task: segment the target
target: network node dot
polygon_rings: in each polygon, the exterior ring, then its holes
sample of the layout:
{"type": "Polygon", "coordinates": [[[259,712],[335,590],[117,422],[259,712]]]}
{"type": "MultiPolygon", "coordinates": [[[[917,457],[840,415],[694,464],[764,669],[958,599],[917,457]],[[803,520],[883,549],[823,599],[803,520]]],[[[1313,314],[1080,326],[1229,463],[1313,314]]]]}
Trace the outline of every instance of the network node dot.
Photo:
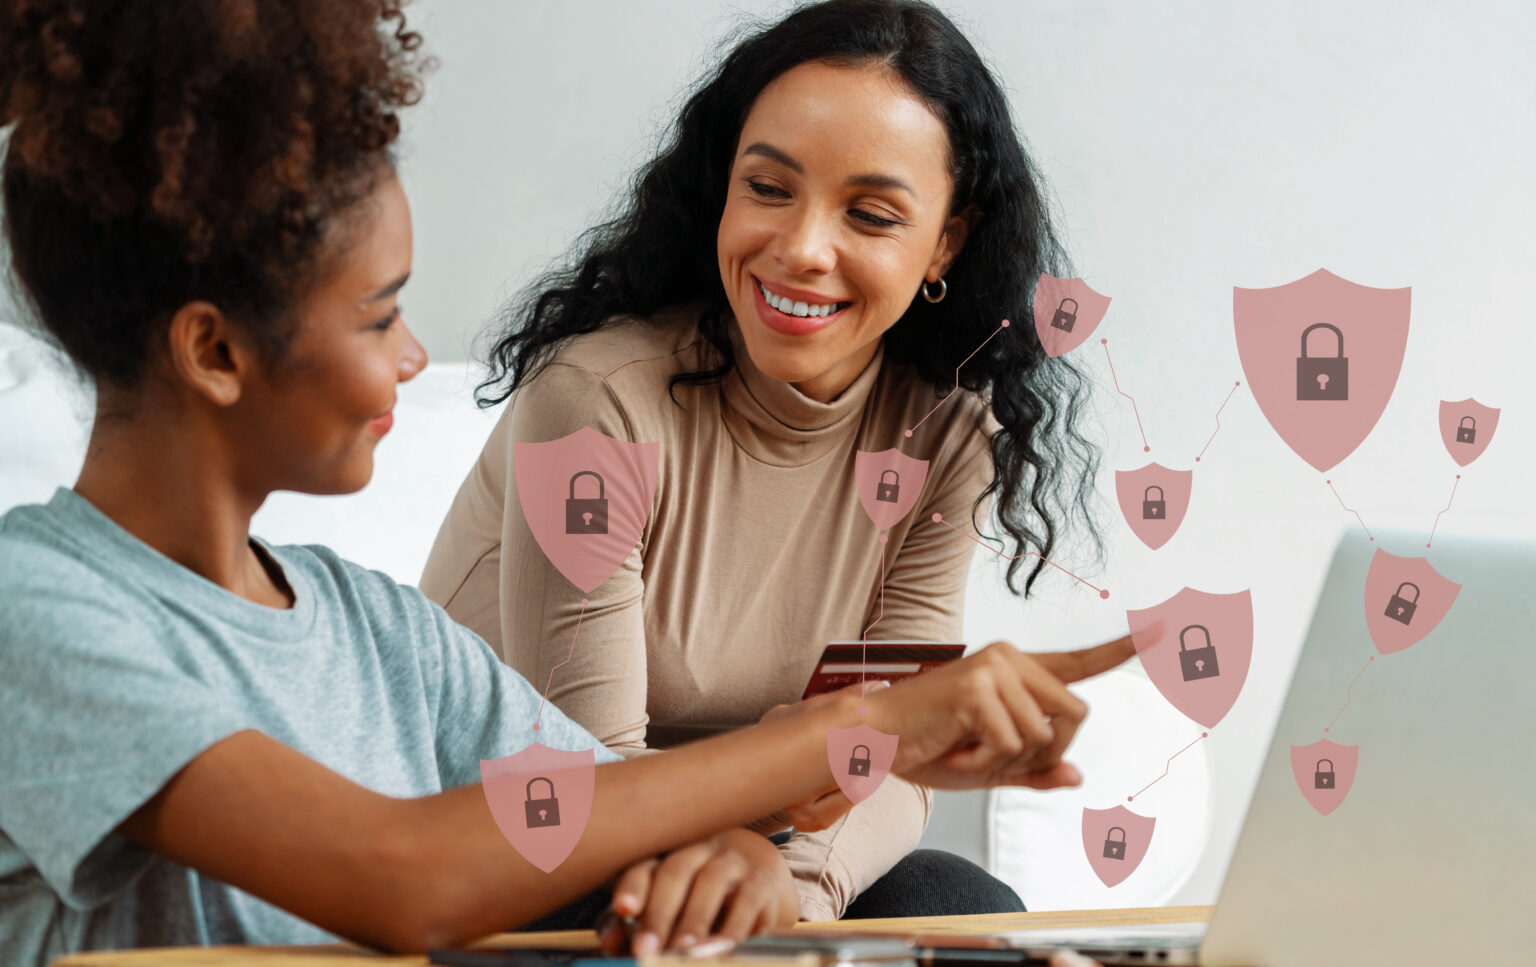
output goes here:
{"type": "Polygon", "coordinates": [[[1144,446],[1144,452],[1150,452],[1150,446],[1148,446],[1150,445],[1144,446]]]}
{"type": "Polygon", "coordinates": [[[1461,475],[1460,474],[1456,474],[1456,479],[1458,479],[1459,480],[1461,475]]]}
{"type": "Polygon", "coordinates": [[[590,603],[588,598],[585,597],[581,599],[581,605],[584,607],[590,603]]]}
{"type": "Polygon", "coordinates": [[[879,543],[884,544],[888,543],[888,534],[882,533],[878,536],[879,543]]]}
{"type": "Polygon", "coordinates": [[[1001,328],[1008,328],[1010,325],[1010,320],[1004,319],[1001,323],[1001,328]]]}
{"type": "Polygon", "coordinates": [[[1325,727],[1323,731],[1326,733],[1327,733],[1331,730],[1329,728],[1325,727]]]}
{"type": "Polygon", "coordinates": [[[1101,338],[1101,344],[1103,345],[1107,345],[1107,338],[1101,338]]]}
{"type": "Polygon", "coordinates": [[[1239,381],[1235,381],[1235,386],[1240,386],[1241,384],[1241,382],[1239,381]]]}
{"type": "Polygon", "coordinates": [[[1208,732],[1203,731],[1202,734],[1202,738],[1208,737],[1208,732]]]}
{"type": "Polygon", "coordinates": [[[932,520],[937,523],[942,521],[942,514],[937,512],[932,515],[932,520]]]}
{"type": "Polygon", "coordinates": [[[912,437],[913,433],[911,429],[909,429],[904,431],[904,435],[908,438],[912,437]]]}
{"type": "Polygon", "coordinates": [[[1198,455],[1195,459],[1195,462],[1200,462],[1201,459],[1198,455]]]}
{"type": "Polygon", "coordinates": [[[1134,800],[1134,796],[1128,796],[1127,799],[1128,802],[1133,802],[1134,800]]]}
{"type": "Polygon", "coordinates": [[[1103,599],[1107,599],[1110,597],[1110,593],[1108,589],[1100,589],[1099,596],[1103,599]]]}
{"type": "Polygon", "coordinates": [[[536,722],[532,727],[532,731],[540,731],[540,725],[536,722]]]}

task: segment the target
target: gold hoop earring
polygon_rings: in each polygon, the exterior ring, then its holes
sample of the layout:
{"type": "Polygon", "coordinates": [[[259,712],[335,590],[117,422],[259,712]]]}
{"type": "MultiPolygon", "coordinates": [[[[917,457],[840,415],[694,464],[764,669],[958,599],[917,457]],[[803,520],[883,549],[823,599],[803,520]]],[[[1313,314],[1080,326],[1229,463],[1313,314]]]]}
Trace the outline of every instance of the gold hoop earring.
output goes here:
{"type": "Polygon", "coordinates": [[[941,275],[938,281],[940,288],[938,296],[930,295],[928,288],[929,284],[925,279],[921,286],[920,290],[924,299],[930,303],[937,303],[942,301],[947,294],[947,284],[941,275]]]}

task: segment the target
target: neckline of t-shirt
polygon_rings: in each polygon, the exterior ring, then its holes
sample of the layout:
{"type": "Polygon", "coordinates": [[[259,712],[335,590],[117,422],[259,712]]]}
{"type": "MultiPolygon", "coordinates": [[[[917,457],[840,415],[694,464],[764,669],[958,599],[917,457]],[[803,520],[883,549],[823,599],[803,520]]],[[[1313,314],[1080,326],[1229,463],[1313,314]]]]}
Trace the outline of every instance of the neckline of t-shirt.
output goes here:
{"type": "Polygon", "coordinates": [[[272,640],[295,640],[310,635],[316,616],[316,590],[308,575],[282,550],[254,536],[250,537],[280,568],[295,597],[292,607],[283,610],[249,601],[176,562],[121,527],[87,499],[71,489],[59,487],[48,507],[59,517],[90,529],[88,534],[77,533],[70,535],[99,560],[98,540],[105,539],[125,569],[118,575],[139,585],[161,600],[174,600],[180,607],[193,606],[204,616],[249,633],[272,640]]]}

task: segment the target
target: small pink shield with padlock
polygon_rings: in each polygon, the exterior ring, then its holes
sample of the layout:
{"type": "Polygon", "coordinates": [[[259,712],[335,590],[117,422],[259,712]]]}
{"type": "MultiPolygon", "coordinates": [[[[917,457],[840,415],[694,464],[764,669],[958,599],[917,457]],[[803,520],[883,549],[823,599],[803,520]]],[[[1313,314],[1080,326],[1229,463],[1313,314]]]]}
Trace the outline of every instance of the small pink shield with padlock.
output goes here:
{"type": "Polygon", "coordinates": [[[892,447],[880,452],[860,451],[855,452],[855,484],[860,505],[879,530],[887,530],[904,517],[912,510],[922,492],[929,466],[929,461],[914,458],[892,447]]]}
{"type": "Polygon", "coordinates": [[[865,722],[849,728],[831,728],[828,733],[827,748],[830,767],[838,786],[851,802],[857,804],[874,793],[891,771],[900,736],[880,732],[865,722]]]}
{"type": "Polygon", "coordinates": [[[1230,710],[1245,684],[1253,651],[1253,616],[1251,594],[1248,590],[1226,594],[1206,593],[1186,587],[1169,599],[1151,608],[1126,612],[1136,651],[1150,680],[1174,707],[1204,727],[1215,727],[1230,710]]]}
{"type": "Polygon", "coordinates": [[[1444,618],[1460,591],[1461,585],[1440,575],[1424,557],[1399,557],[1378,549],[1373,556],[1365,581],[1365,606],[1367,626],[1375,646],[1380,653],[1388,654],[1406,649],[1424,638],[1444,618]]]}
{"type": "Polygon", "coordinates": [[[1262,412],[1282,440],[1302,459],[1320,471],[1327,471],[1354,451],[1377,424],[1396,385],[1404,357],[1409,329],[1410,288],[1385,289],[1363,286],[1321,269],[1301,279],[1278,287],[1259,289],[1233,288],[1233,317],[1238,353],[1249,388],[1262,412]]]}
{"type": "Polygon", "coordinates": [[[1037,283],[1033,307],[1037,335],[1048,356],[1058,357],[1082,345],[1099,325],[1107,312],[1111,298],[1097,293],[1080,278],[1059,278],[1042,273],[1037,283]]]}
{"type": "Polygon", "coordinates": [[[1092,870],[1107,887],[1117,886],[1134,872],[1146,855],[1156,822],[1155,818],[1137,815],[1122,805],[1108,809],[1084,808],[1082,816],[1082,834],[1085,853],[1092,870]]]}
{"type": "Polygon", "coordinates": [[[1359,746],[1343,746],[1324,738],[1307,746],[1291,746],[1291,760],[1295,779],[1303,795],[1311,805],[1323,815],[1328,815],[1341,804],[1352,786],[1357,771],[1359,746]]]}
{"type": "Polygon", "coordinates": [[[595,754],[593,750],[564,751],[533,743],[517,753],[498,759],[480,760],[483,791],[494,820],[508,842],[529,862],[545,872],[551,872],[569,856],[582,835],[590,815],[594,793],[595,754]]]}
{"type": "Polygon", "coordinates": [[[1447,450],[1458,465],[1466,466],[1482,454],[1488,445],[1498,425],[1500,410],[1477,403],[1474,399],[1469,398],[1458,402],[1440,401],[1438,419],[1441,436],[1447,450]]]}
{"type": "Polygon", "coordinates": [[[1165,544],[1177,530],[1189,507],[1192,489],[1192,470],[1177,471],[1153,463],[1134,471],[1116,471],[1115,478],[1117,498],[1125,519],[1134,534],[1151,549],[1156,550],[1165,544]]]}
{"type": "Polygon", "coordinates": [[[639,540],[650,513],[658,477],[660,444],[619,441],[586,426],[561,439],[540,443],[515,442],[513,462],[517,496],[530,531],[541,549],[558,570],[581,590],[588,593],[612,577],[639,540]]]}

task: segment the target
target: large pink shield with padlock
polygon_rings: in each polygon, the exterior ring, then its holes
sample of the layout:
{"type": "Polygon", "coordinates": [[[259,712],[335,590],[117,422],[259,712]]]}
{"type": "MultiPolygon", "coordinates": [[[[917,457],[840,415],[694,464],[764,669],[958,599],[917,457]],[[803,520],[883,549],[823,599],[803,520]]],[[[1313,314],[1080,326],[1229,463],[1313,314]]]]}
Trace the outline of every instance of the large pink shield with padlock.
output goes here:
{"type": "Polygon", "coordinates": [[[1326,471],[1352,453],[1376,425],[1396,385],[1404,356],[1409,326],[1410,288],[1384,289],[1361,286],[1321,269],[1302,279],[1276,288],[1258,289],[1234,287],[1233,310],[1238,354],[1251,391],[1266,419],[1289,447],[1319,471],[1326,471]]]}
{"type": "Polygon", "coordinates": [[[1348,794],[1357,773],[1359,747],[1343,745],[1324,739],[1307,746],[1291,746],[1291,761],[1296,782],[1306,800],[1323,815],[1328,815],[1340,805],[1348,794]]]}
{"type": "Polygon", "coordinates": [[[1097,293],[1080,278],[1059,278],[1042,273],[1037,283],[1033,307],[1035,327],[1040,341],[1048,356],[1058,357],[1082,345],[1096,329],[1106,314],[1112,298],[1097,293]]]}
{"type": "Polygon", "coordinates": [[[614,439],[585,426],[564,438],[544,443],[514,443],[514,470],[518,497],[525,518],[538,544],[557,569],[581,590],[588,593],[613,576],[638,541],[651,511],[659,471],[659,443],[633,443],[614,439]]]}
{"type": "Polygon", "coordinates": [[[1154,551],[1165,544],[1177,530],[1189,507],[1192,489],[1192,470],[1177,471],[1152,463],[1136,471],[1116,471],[1115,477],[1117,498],[1125,519],[1135,535],[1154,551]]]}
{"type": "Polygon", "coordinates": [[[1365,609],[1368,629],[1378,652],[1387,654],[1404,650],[1422,639],[1444,619],[1462,586],[1439,574],[1424,557],[1399,557],[1378,549],[1373,556],[1365,584],[1365,609]]]}
{"type": "Polygon", "coordinates": [[[1453,459],[1461,466],[1466,466],[1480,455],[1489,444],[1498,424],[1500,410],[1477,403],[1474,399],[1469,398],[1458,402],[1440,401],[1438,421],[1443,442],[1453,459]]]}
{"type": "Polygon", "coordinates": [[[857,451],[855,455],[855,483],[860,504],[878,529],[886,531],[910,512],[921,494],[929,467],[928,461],[915,458],[893,448],[878,452],[857,451]]]}
{"type": "Polygon", "coordinates": [[[858,804],[874,793],[891,771],[900,736],[880,732],[865,722],[849,728],[831,728],[828,733],[827,750],[832,773],[839,787],[852,803],[858,804]]]}
{"type": "Polygon", "coordinates": [[[1084,808],[1082,816],[1082,834],[1085,853],[1092,870],[1107,887],[1113,887],[1124,881],[1140,864],[1147,852],[1156,822],[1155,818],[1137,815],[1122,805],[1108,809],[1084,808]]]}
{"type": "Polygon", "coordinates": [[[1186,587],[1165,602],[1148,609],[1126,611],[1136,651],[1151,681],[1176,709],[1207,728],[1216,726],[1231,709],[1243,687],[1251,663],[1253,643],[1253,616],[1250,590],[1226,594],[1206,593],[1186,587]]]}
{"type": "Polygon", "coordinates": [[[592,749],[565,752],[535,742],[519,752],[501,759],[480,760],[483,793],[497,826],[519,854],[544,872],[551,872],[568,857],[579,840],[590,817],[594,792],[595,755],[592,749]]]}

